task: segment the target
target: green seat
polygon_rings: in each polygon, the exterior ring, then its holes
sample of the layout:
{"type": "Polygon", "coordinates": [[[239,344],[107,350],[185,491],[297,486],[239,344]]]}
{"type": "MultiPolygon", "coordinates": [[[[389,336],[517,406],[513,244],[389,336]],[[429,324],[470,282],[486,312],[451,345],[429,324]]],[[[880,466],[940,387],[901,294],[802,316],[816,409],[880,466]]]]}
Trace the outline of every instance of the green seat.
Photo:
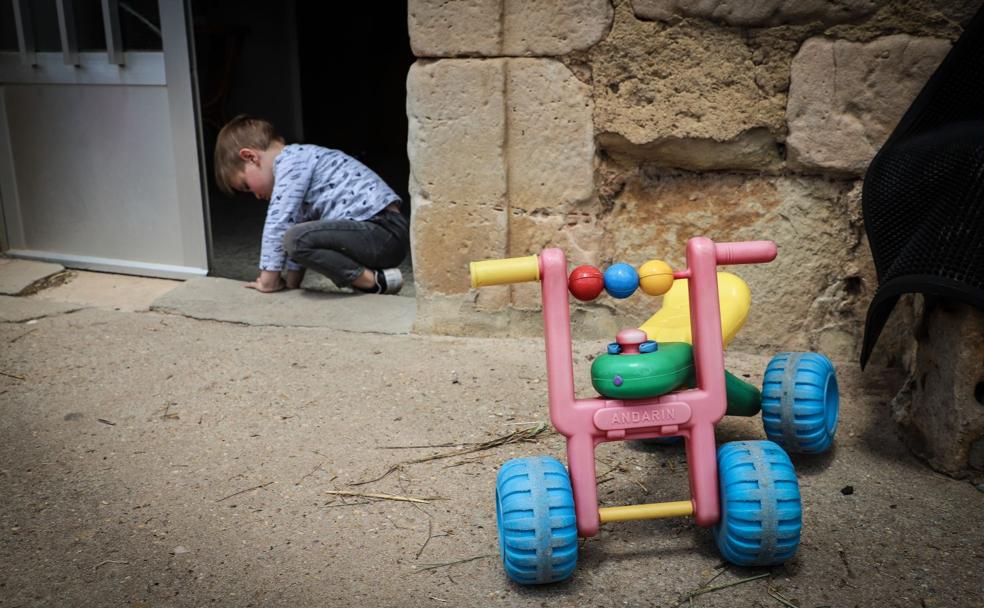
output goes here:
{"type": "Polygon", "coordinates": [[[652,352],[635,354],[602,354],[593,361],[591,369],[592,383],[595,389],[602,395],[610,398],[627,399],[638,399],[655,397],[672,391],[687,384],[693,373],[693,353],[692,346],[684,342],[667,342],[658,344],[658,349],[652,352]]]}
{"type": "MultiPolygon", "coordinates": [[[[695,383],[692,345],[684,342],[659,343],[656,351],[629,355],[605,353],[597,357],[591,365],[592,385],[600,395],[610,398],[627,400],[653,398],[681,389],[693,387],[695,383]]],[[[761,410],[761,392],[757,388],[726,371],[727,415],[752,416],[761,410]]]]}

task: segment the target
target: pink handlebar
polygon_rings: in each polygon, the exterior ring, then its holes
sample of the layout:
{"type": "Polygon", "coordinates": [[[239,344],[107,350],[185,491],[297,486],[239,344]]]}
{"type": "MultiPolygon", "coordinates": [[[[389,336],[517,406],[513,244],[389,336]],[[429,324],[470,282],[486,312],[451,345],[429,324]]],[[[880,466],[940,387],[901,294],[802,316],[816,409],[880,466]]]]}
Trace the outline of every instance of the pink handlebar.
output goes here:
{"type": "Polygon", "coordinates": [[[761,241],[751,241],[724,243],[714,243],[717,265],[766,263],[774,260],[777,255],[777,248],[775,243],[771,241],[759,240],[761,241]]]}

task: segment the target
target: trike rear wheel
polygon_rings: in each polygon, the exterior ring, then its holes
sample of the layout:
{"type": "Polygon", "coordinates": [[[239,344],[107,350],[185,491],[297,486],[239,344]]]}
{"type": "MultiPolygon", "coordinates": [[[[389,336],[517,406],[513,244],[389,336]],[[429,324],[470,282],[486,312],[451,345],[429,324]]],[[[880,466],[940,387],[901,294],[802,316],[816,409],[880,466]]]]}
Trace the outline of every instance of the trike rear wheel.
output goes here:
{"type": "Polygon", "coordinates": [[[575,570],[577,559],[577,532],[573,493],[567,470],[561,462],[552,457],[528,457],[507,461],[498,472],[496,488],[496,510],[500,552],[507,575],[516,582],[522,584],[539,584],[557,582],[568,578],[575,570]]]}
{"type": "Polygon", "coordinates": [[[833,364],[821,354],[808,352],[798,353],[779,353],[771,360],[764,374],[762,396],[762,421],[768,439],[780,445],[789,453],[822,453],[831,446],[836,432],[839,409],[839,391],[833,364]]]}

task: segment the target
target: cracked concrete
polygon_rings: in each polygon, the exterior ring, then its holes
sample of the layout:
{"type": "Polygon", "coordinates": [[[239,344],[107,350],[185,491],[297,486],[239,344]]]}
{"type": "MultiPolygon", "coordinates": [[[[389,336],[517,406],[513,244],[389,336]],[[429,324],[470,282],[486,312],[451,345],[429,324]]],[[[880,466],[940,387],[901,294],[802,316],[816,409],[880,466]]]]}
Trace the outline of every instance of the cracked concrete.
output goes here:
{"type": "Polygon", "coordinates": [[[63,270],[61,265],[52,263],[15,259],[0,257],[0,295],[16,296],[27,290],[36,283],[63,270]]]}
{"type": "MultiPolygon", "coordinates": [[[[984,494],[970,484],[937,475],[910,455],[896,436],[886,405],[901,379],[891,370],[840,365],[841,423],[833,452],[814,458],[794,457],[803,497],[804,527],[799,554],[783,567],[746,569],[723,565],[709,532],[681,519],[611,525],[583,545],[574,578],[557,585],[526,589],[508,582],[498,561],[493,496],[496,469],[508,458],[546,453],[564,460],[564,440],[556,434],[449,458],[456,446],[474,445],[547,420],[543,347],[540,339],[459,338],[346,331],[325,327],[272,327],[200,320],[155,309],[129,311],[105,302],[30,323],[0,321],[0,606],[677,606],[703,584],[719,585],[767,576],[697,596],[694,606],[782,606],[775,593],[797,606],[984,606],[980,577],[984,543],[980,520],[984,494]],[[422,504],[332,494],[341,491],[423,498],[422,504]]],[[[598,447],[599,496],[604,506],[681,499],[688,494],[685,457],[680,447],[653,449],[619,442],[598,447]]],[[[329,297],[305,298],[302,292],[262,296],[234,285],[217,284],[213,297],[244,298],[211,304],[225,315],[269,301],[287,309],[312,304],[326,317],[341,311],[329,297]]],[[[728,369],[758,384],[770,353],[727,353],[728,369]]],[[[578,340],[574,346],[577,394],[589,392],[589,359],[604,348],[603,342],[578,340]]],[[[759,419],[725,419],[719,427],[719,441],[764,437],[759,419]]],[[[369,327],[377,310],[364,296],[344,298],[351,321],[369,327]]],[[[0,300],[0,310],[56,304],[41,295],[0,300]]],[[[158,299],[176,299],[185,287],[205,310],[205,290],[184,283],[158,299]]]]}
{"type": "MultiPolygon", "coordinates": [[[[64,282],[23,299],[0,295],[0,321],[17,322],[92,307],[134,312],[153,310],[197,319],[254,325],[266,325],[290,327],[320,327],[364,333],[407,334],[412,328],[416,307],[415,298],[345,293],[334,287],[326,288],[327,279],[312,276],[304,278],[306,289],[267,294],[244,288],[244,281],[207,277],[196,278],[185,282],[179,281],[75,270],[69,272],[64,282]]],[[[0,258],[0,286],[8,286],[17,294],[64,269],[58,265],[0,258]]]]}
{"type": "Polygon", "coordinates": [[[99,307],[125,311],[147,311],[156,299],[177,288],[182,285],[181,281],[82,271],[72,271],[62,284],[37,292],[35,299],[52,302],[73,303],[87,307],[99,307]]]}
{"type": "Polygon", "coordinates": [[[62,302],[52,302],[40,301],[35,298],[21,298],[3,295],[0,298],[0,322],[11,323],[18,323],[76,311],[84,307],[77,304],[62,302]]]}
{"type": "Polygon", "coordinates": [[[190,280],[156,299],[151,306],[152,310],[186,316],[198,319],[223,321],[253,325],[270,325],[300,327],[323,327],[347,331],[392,334],[408,334],[412,327],[416,306],[414,298],[360,294],[328,293],[305,290],[293,290],[271,294],[265,294],[245,288],[241,281],[204,277],[190,280]]]}

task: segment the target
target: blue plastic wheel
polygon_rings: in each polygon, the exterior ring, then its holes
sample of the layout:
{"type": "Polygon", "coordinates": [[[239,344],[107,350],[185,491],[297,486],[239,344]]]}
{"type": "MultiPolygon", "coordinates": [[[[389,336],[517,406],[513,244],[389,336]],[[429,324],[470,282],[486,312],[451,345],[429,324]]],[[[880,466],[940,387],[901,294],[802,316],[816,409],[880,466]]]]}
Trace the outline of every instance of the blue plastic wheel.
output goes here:
{"type": "Polygon", "coordinates": [[[718,448],[719,481],[721,500],[721,519],[714,529],[715,540],[723,557],[730,562],[742,566],[765,566],[783,563],[795,555],[800,539],[802,510],[798,483],[794,468],[785,451],[772,441],[743,441],[726,443],[718,448]]]}
{"type": "Polygon", "coordinates": [[[556,459],[549,457],[528,457],[508,461],[501,468],[497,476],[496,493],[496,510],[500,549],[506,574],[515,582],[527,585],[557,582],[568,578],[576,568],[578,545],[573,493],[566,467],[556,459]]]}
{"type": "Polygon", "coordinates": [[[764,374],[762,397],[762,414],[763,424],[767,437],[791,453],[821,453],[828,449],[833,441],[838,423],[839,391],[833,364],[823,355],[816,353],[780,353],[771,360],[764,374]]]}

